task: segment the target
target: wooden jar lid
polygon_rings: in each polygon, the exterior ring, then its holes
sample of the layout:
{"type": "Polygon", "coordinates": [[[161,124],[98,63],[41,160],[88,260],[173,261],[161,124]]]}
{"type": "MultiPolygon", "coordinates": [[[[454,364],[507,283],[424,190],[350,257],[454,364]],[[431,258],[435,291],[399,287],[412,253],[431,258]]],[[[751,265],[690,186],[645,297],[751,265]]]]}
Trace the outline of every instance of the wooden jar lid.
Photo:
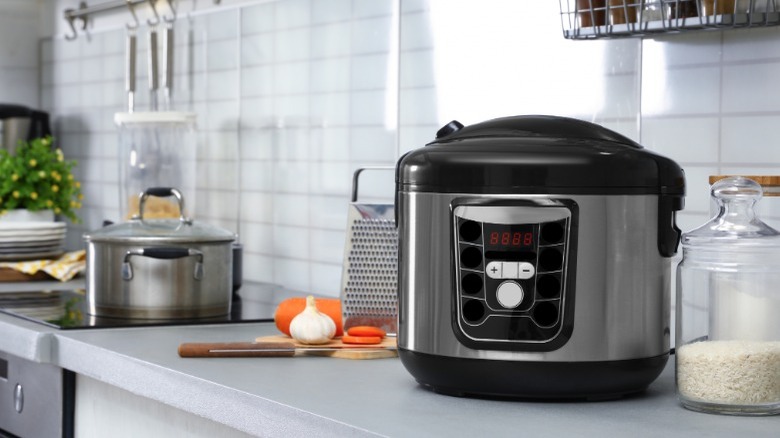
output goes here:
{"type": "Polygon", "coordinates": [[[780,186],[780,176],[762,176],[740,175],[711,175],[709,178],[709,183],[713,184],[719,180],[734,176],[741,176],[752,180],[763,186],[780,186]]]}

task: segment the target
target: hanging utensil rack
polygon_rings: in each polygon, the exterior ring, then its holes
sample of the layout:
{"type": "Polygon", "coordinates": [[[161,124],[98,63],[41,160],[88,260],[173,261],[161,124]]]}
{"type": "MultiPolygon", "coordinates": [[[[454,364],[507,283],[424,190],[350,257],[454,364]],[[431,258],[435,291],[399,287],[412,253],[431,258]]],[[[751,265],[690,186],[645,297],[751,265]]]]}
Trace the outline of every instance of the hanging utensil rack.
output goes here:
{"type": "Polygon", "coordinates": [[[737,28],[766,27],[780,25],[780,0],[559,0],[563,33],[566,39],[581,40],[631,37],[642,37],[691,31],[732,29],[737,28]]]}
{"type": "MultiPolygon", "coordinates": [[[[68,22],[71,32],[70,34],[64,37],[68,40],[75,40],[78,35],[78,31],[76,27],[76,21],[80,20],[79,28],[83,31],[86,31],[88,22],[91,17],[106,12],[122,8],[128,8],[134,20],[134,24],[128,24],[129,28],[137,27],[139,22],[135,12],[135,7],[143,3],[148,3],[155,15],[155,19],[159,21],[157,13],[156,4],[158,0],[114,0],[89,6],[86,2],[82,1],[77,9],[71,8],[65,9],[63,13],[64,19],[68,22]]],[[[173,0],[167,0],[168,9],[175,15],[173,0]]],[[[221,0],[213,0],[213,4],[220,4],[221,0]]],[[[170,20],[163,14],[164,21],[170,20]]]]}

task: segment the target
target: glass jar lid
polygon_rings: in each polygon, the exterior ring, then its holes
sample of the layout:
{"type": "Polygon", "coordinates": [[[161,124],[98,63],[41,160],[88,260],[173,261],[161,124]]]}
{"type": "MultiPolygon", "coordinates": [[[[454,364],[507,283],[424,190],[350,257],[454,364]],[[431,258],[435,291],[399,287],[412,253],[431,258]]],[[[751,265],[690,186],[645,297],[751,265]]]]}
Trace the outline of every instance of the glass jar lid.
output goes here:
{"type": "Polygon", "coordinates": [[[750,179],[739,176],[720,179],[711,186],[711,197],[717,203],[718,209],[717,215],[707,223],[683,235],[682,244],[687,247],[696,246],[721,246],[726,245],[730,248],[775,247],[780,251],[780,232],[760,220],[755,211],[756,203],[763,197],[763,191],[761,185],[750,179]]]}

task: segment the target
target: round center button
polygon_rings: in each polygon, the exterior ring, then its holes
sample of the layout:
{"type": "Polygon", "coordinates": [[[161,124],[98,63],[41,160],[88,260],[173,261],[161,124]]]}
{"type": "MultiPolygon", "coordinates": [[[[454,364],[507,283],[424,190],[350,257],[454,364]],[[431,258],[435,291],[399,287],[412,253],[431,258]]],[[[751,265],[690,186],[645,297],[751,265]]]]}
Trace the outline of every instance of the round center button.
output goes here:
{"type": "Polygon", "coordinates": [[[499,304],[505,308],[511,309],[519,306],[522,301],[524,296],[524,292],[521,286],[517,282],[511,281],[507,281],[500,284],[497,289],[496,294],[499,304]]]}

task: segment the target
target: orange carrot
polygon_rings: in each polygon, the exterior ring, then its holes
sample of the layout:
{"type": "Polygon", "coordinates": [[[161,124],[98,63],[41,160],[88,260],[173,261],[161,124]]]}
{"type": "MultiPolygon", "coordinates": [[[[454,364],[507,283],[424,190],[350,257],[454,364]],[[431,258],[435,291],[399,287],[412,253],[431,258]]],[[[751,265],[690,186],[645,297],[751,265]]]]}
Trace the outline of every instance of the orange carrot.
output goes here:
{"type": "Polygon", "coordinates": [[[380,328],[372,326],[354,326],[347,329],[347,334],[351,336],[366,337],[378,337],[383,338],[386,336],[386,332],[380,328]]]}
{"type": "Polygon", "coordinates": [[[343,343],[348,344],[380,344],[382,340],[377,336],[355,336],[345,335],[341,338],[343,343]]]}
{"type": "MultiPolygon", "coordinates": [[[[277,307],[274,316],[274,320],[277,327],[284,334],[290,336],[290,324],[293,318],[302,312],[306,306],[306,298],[302,297],[296,297],[283,300],[277,307]]],[[[336,325],[336,337],[343,335],[342,313],[340,300],[333,298],[315,298],[315,302],[319,311],[331,317],[336,325]]]]}

